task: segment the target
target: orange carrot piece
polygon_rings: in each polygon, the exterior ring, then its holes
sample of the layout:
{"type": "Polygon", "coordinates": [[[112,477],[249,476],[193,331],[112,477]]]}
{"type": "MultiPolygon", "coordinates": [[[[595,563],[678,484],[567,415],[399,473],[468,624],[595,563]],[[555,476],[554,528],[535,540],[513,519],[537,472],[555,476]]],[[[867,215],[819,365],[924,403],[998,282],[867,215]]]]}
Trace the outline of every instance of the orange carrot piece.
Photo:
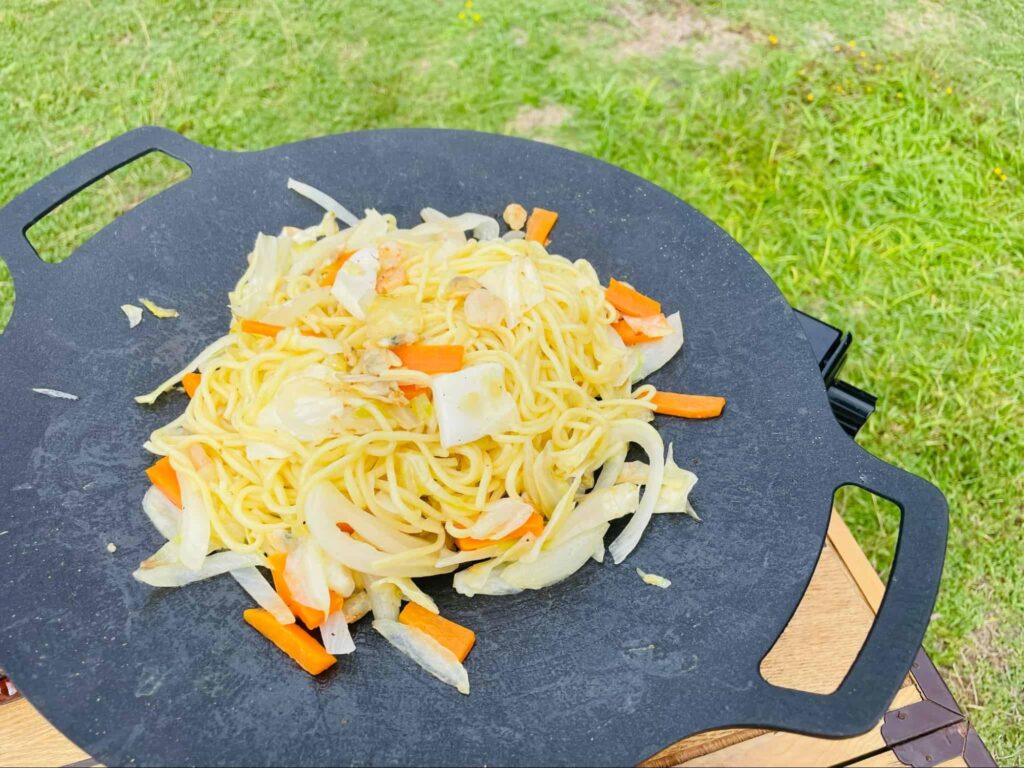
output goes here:
{"type": "Polygon", "coordinates": [[[284,330],[285,327],[252,320],[244,319],[241,322],[241,331],[247,333],[262,335],[270,337],[276,337],[278,333],[284,330]]]}
{"type": "Polygon", "coordinates": [[[609,280],[609,285],[605,293],[606,300],[623,314],[638,317],[647,317],[661,313],[661,307],[660,303],[642,294],[625,284],[613,279],[609,280]]]}
{"type": "MultiPolygon", "coordinates": [[[[291,594],[284,576],[287,557],[286,553],[275,553],[267,557],[273,579],[275,590],[296,617],[304,623],[309,630],[314,630],[321,626],[326,619],[325,614],[321,611],[304,605],[296,601],[291,594]]],[[[331,598],[330,612],[334,612],[343,605],[343,597],[332,591],[331,598]]]]}
{"type": "Polygon", "coordinates": [[[476,550],[499,542],[517,539],[529,534],[539,537],[542,533],[544,528],[544,518],[535,510],[524,524],[507,536],[500,539],[486,539],[466,538],[456,539],[456,544],[460,550],[476,550]]]}
{"type": "MultiPolygon", "coordinates": [[[[279,333],[285,329],[285,327],[253,320],[243,319],[240,326],[242,332],[266,336],[274,338],[279,333]]],[[[327,338],[326,334],[307,329],[299,331],[301,334],[310,337],[323,338],[327,338]]]]}
{"type": "Polygon", "coordinates": [[[721,415],[726,402],[725,397],[692,395],[659,391],[653,396],[652,401],[656,407],[656,413],[692,419],[704,419],[713,418],[721,415]]]}
{"type": "Polygon", "coordinates": [[[453,652],[460,662],[464,661],[475,643],[476,636],[473,631],[454,622],[434,614],[415,603],[409,602],[399,615],[399,621],[406,625],[422,631],[429,635],[439,643],[453,652]]]}
{"type": "Polygon", "coordinates": [[[411,384],[409,385],[400,385],[399,387],[406,399],[410,401],[422,394],[430,398],[432,394],[432,390],[428,387],[424,387],[411,384]]]}
{"type": "Polygon", "coordinates": [[[532,211],[527,224],[525,238],[545,244],[548,242],[548,237],[557,220],[558,216],[557,212],[535,207],[532,211]]]}
{"type": "Polygon", "coordinates": [[[249,609],[244,611],[244,620],[295,661],[304,670],[311,675],[318,675],[336,663],[336,658],[327,652],[325,648],[311,636],[294,624],[282,625],[268,611],[261,609],[249,609]]]}
{"type": "Polygon", "coordinates": [[[655,341],[658,339],[646,336],[636,331],[632,328],[624,321],[618,321],[612,324],[612,328],[620,337],[627,346],[631,346],[655,341]]]}
{"type": "Polygon", "coordinates": [[[354,533],[354,528],[350,525],[344,522],[340,522],[336,524],[339,530],[345,533],[349,534],[354,533]]]}
{"type": "Polygon", "coordinates": [[[464,347],[460,345],[441,345],[412,344],[395,346],[391,349],[400,359],[404,368],[415,370],[430,374],[446,373],[460,370],[463,363],[464,347]]]}
{"type": "Polygon", "coordinates": [[[196,372],[185,373],[182,379],[182,384],[185,391],[190,398],[194,397],[201,380],[201,374],[196,372]]]}
{"type": "Polygon", "coordinates": [[[354,251],[344,251],[328,266],[320,283],[321,287],[332,287],[339,271],[346,261],[353,255],[354,251]]]}
{"type": "Polygon", "coordinates": [[[180,485],[175,471],[171,465],[169,458],[165,456],[161,458],[145,471],[151,482],[170,500],[178,507],[182,508],[182,501],[180,485]]]}

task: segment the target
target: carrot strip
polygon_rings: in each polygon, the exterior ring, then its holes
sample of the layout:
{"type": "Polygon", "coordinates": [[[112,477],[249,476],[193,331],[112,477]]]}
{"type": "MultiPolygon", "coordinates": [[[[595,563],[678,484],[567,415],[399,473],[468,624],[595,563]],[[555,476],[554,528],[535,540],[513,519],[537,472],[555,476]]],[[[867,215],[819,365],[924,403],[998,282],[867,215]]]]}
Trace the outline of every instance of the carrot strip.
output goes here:
{"type": "Polygon", "coordinates": [[[632,328],[624,321],[618,321],[612,324],[612,328],[620,337],[627,346],[631,346],[656,341],[657,339],[646,336],[636,331],[632,328]]]}
{"type": "Polygon", "coordinates": [[[354,251],[344,251],[328,266],[320,283],[321,287],[329,287],[333,286],[338,273],[346,261],[353,255],[354,251]]]}
{"type": "Polygon", "coordinates": [[[270,337],[276,337],[278,333],[284,330],[285,327],[252,320],[244,319],[241,322],[241,331],[247,333],[262,335],[270,337]]]}
{"type": "Polygon", "coordinates": [[[311,675],[318,675],[336,663],[336,658],[327,652],[325,648],[311,636],[294,624],[282,625],[268,611],[261,609],[249,609],[244,611],[244,620],[295,661],[304,670],[311,675]]]}
{"type": "MultiPolygon", "coordinates": [[[[310,631],[321,626],[326,619],[325,615],[322,611],[304,605],[296,601],[288,588],[284,575],[287,557],[286,553],[275,553],[268,556],[268,563],[272,574],[275,590],[296,617],[302,621],[310,631]]],[[[343,597],[332,591],[331,596],[330,612],[332,613],[343,605],[343,597]]]]}
{"type": "Polygon", "coordinates": [[[338,529],[345,533],[349,534],[354,533],[354,528],[350,525],[340,521],[337,525],[338,529]]]}
{"type": "Polygon", "coordinates": [[[182,384],[185,391],[190,398],[194,397],[201,380],[201,374],[196,372],[185,373],[182,379],[182,384]]]}
{"type": "Polygon", "coordinates": [[[542,533],[544,528],[544,518],[535,510],[524,524],[507,536],[500,539],[491,539],[461,538],[455,540],[459,550],[473,550],[492,545],[500,541],[507,541],[517,539],[529,534],[539,537],[542,533]]]}
{"type": "Polygon", "coordinates": [[[405,606],[399,617],[399,621],[406,625],[422,631],[429,635],[439,643],[453,652],[460,662],[463,662],[475,643],[476,636],[473,631],[454,622],[434,614],[417,604],[410,602],[405,606]]]}
{"type": "Polygon", "coordinates": [[[609,285],[605,293],[606,300],[623,314],[638,317],[647,317],[661,313],[661,307],[660,303],[638,292],[629,286],[614,279],[609,280],[609,285]]]}
{"type": "MultiPolygon", "coordinates": [[[[242,332],[266,336],[274,338],[279,333],[285,329],[285,327],[253,320],[243,319],[240,326],[242,332]]],[[[299,331],[302,335],[310,337],[323,338],[327,338],[326,334],[307,329],[299,331]]]]}
{"type": "Polygon", "coordinates": [[[548,241],[547,239],[558,218],[557,212],[535,207],[532,211],[527,224],[525,239],[536,241],[546,245],[548,241]]]}
{"type": "Polygon", "coordinates": [[[399,387],[406,399],[410,401],[422,394],[430,398],[433,391],[429,388],[411,384],[409,385],[400,385],[399,387]]]}
{"type": "Polygon", "coordinates": [[[171,465],[169,458],[165,456],[161,458],[145,471],[151,482],[170,500],[178,507],[182,508],[182,501],[180,485],[175,471],[171,465]]]}
{"type": "Polygon", "coordinates": [[[659,391],[653,396],[652,401],[656,407],[656,413],[692,419],[706,419],[720,416],[726,403],[725,397],[709,396],[692,395],[659,391]]]}
{"type": "Polygon", "coordinates": [[[464,347],[460,345],[441,345],[412,344],[392,347],[392,351],[399,357],[404,368],[415,370],[430,374],[453,372],[461,369],[463,363],[464,347]]]}

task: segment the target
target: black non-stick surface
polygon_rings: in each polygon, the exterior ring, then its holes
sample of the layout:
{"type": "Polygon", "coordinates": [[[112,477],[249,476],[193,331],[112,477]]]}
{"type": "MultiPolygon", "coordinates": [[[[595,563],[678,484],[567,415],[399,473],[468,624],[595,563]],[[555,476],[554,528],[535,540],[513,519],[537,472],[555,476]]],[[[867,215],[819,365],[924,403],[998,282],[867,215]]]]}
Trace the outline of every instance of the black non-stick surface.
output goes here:
{"type": "Polygon", "coordinates": [[[153,128],[123,137],[46,180],[0,212],[0,248],[15,276],[18,305],[0,344],[0,531],[0,659],[36,706],[85,750],[108,763],[634,763],[686,734],[714,727],[748,723],[840,735],[868,728],[899,685],[923,633],[941,568],[946,509],[934,488],[867,455],[847,438],[831,415],[820,376],[797,321],[772,281],[739,245],[695,210],[650,183],[593,159],[542,144],[463,131],[389,131],[340,135],[247,154],[218,153],[153,128]],[[319,679],[308,677],[240,620],[250,600],[230,578],[220,578],[177,590],[153,590],[131,580],[133,567],[162,543],[139,509],[151,457],[140,447],[150,431],[181,412],[186,396],[177,392],[146,408],[132,403],[228,327],[226,293],[241,275],[256,232],[318,221],[320,211],[284,187],[289,175],[322,188],[355,210],[373,206],[410,226],[422,207],[498,214],[510,200],[559,210],[552,251],[592,261],[601,276],[623,278],[683,315],[687,339],[682,354],[650,379],[660,388],[725,395],[726,415],[705,423],[658,417],[656,425],[682,465],[701,477],[691,500],[705,521],[658,515],[635,552],[621,566],[589,564],[570,580],[547,590],[499,598],[457,596],[446,577],[425,582],[444,615],[477,630],[478,642],[467,662],[473,693],[464,698],[399,656],[364,621],[354,630],[358,651],[319,679]],[[761,679],[757,669],[802,596],[823,542],[833,490],[844,482],[866,485],[904,505],[903,535],[884,613],[854,671],[837,694],[827,697],[776,690],[761,679]],[[150,148],[164,149],[192,165],[193,176],[115,221],[60,265],[44,265],[21,242],[22,228],[95,175],[150,148]],[[177,308],[181,317],[129,328],[118,306],[142,295],[177,308]],[[672,588],[655,590],[639,581],[635,566],[670,577],[672,588]],[[40,385],[73,392],[76,402],[47,399],[30,391],[40,385]]]}

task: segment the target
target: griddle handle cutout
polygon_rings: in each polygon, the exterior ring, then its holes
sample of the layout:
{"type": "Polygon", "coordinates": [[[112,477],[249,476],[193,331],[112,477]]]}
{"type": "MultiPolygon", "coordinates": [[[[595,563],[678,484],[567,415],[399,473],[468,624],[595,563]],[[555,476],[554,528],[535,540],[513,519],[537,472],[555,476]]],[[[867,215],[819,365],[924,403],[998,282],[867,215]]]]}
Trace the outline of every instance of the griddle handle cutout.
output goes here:
{"type": "Polygon", "coordinates": [[[860,652],[837,691],[826,695],[772,686],[757,673],[747,700],[750,706],[744,725],[848,738],[873,728],[895,695],[909,671],[930,619],[942,573],[948,526],[948,508],[942,493],[927,481],[880,460],[850,441],[845,464],[851,469],[836,487],[853,484],[896,504],[902,514],[890,578],[878,614],[860,652]]]}
{"type": "Polygon", "coordinates": [[[43,263],[27,237],[27,230],[50,212],[82,190],[121,167],[154,151],[160,151],[187,164],[194,175],[202,170],[205,161],[210,159],[217,151],[187,139],[174,131],[154,126],[144,126],[128,132],[97,147],[58,169],[9,202],[0,212],[0,250],[13,272],[20,268],[28,269],[43,263]]]}

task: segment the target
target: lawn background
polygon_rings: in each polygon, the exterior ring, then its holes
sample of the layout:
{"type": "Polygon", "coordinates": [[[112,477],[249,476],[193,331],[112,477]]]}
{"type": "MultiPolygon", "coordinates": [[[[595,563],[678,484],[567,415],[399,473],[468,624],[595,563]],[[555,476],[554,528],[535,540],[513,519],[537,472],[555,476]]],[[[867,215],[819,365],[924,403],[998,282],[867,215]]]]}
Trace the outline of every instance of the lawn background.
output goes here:
{"type": "MultiPolygon", "coordinates": [[[[90,147],[141,124],[160,124],[222,149],[254,149],[328,133],[387,126],[442,126],[517,133],[547,140],[617,163],[680,195],[726,228],[767,269],[793,304],[853,332],[856,342],[843,377],[881,396],[878,409],[859,440],[866,448],[937,483],[950,501],[951,533],[944,583],[925,644],[1000,763],[1024,762],[1024,574],[1024,439],[1024,378],[1020,340],[1024,327],[1024,213],[1021,98],[1024,67],[1024,10],[1009,0],[940,5],[910,1],[845,3],[773,0],[625,3],[580,1],[364,3],[36,2],[13,0],[0,9],[0,204],[90,147]]],[[[44,257],[68,252],[94,230],[100,213],[115,214],[138,203],[173,163],[137,163],[64,206],[30,233],[44,257]]],[[[869,501],[850,499],[843,513],[876,565],[888,562],[897,520],[869,501]]],[[[11,314],[13,286],[0,265],[0,328],[11,314]]]]}

